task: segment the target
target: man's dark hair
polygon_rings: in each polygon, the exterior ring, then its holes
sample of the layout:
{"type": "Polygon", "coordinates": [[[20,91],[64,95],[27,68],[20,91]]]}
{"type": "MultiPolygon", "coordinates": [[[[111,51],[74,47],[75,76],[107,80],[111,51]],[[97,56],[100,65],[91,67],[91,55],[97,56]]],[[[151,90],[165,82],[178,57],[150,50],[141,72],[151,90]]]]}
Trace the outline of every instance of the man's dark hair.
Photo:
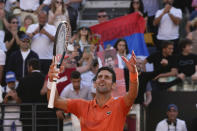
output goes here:
{"type": "Polygon", "coordinates": [[[8,17],[8,23],[12,23],[10,22],[14,19],[17,19],[18,20],[16,16],[14,15],[12,15],[8,17]]]}
{"type": "Polygon", "coordinates": [[[110,67],[104,66],[106,67],[103,67],[99,68],[94,78],[93,77],[93,81],[96,81],[97,77],[100,72],[104,70],[109,71],[112,75],[112,82],[115,83],[116,81],[116,75],[113,69],[110,67]]]}
{"type": "Polygon", "coordinates": [[[192,45],[192,41],[188,39],[182,39],[179,44],[179,48],[181,52],[182,52],[184,48],[188,45],[192,45]]]}
{"type": "Polygon", "coordinates": [[[97,12],[99,13],[104,12],[106,12],[107,15],[107,13],[106,10],[102,9],[101,9],[97,12]]]}
{"type": "Polygon", "coordinates": [[[174,45],[174,42],[172,41],[166,41],[168,40],[164,41],[160,44],[162,44],[162,49],[166,48],[170,45],[174,45]]]}
{"type": "Polygon", "coordinates": [[[99,65],[97,64],[99,64],[97,59],[93,59],[91,65],[91,67],[95,67],[99,65]]]}
{"type": "Polygon", "coordinates": [[[81,75],[79,71],[72,71],[71,75],[71,79],[79,79],[81,75]]]}
{"type": "Polygon", "coordinates": [[[27,64],[30,68],[30,66],[35,70],[40,70],[40,63],[38,59],[34,58],[32,58],[33,59],[29,59],[27,62],[27,64]]]}
{"type": "Polygon", "coordinates": [[[111,59],[114,60],[114,56],[110,54],[105,54],[104,59],[104,61],[109,58],[113,58],[111,59]]]}
{"type": "Polygon", "coordinates": [[[124,41],[122,42],[126,42],[125,43],[126,54],[129,54],[129,49],[128,48],[127,41],[125,39],[121,38],[117,40],[114,46],[114,47],[116,50],[117,52],[118,50],[118,48],[117,47],[119,42],[124,41]]]}

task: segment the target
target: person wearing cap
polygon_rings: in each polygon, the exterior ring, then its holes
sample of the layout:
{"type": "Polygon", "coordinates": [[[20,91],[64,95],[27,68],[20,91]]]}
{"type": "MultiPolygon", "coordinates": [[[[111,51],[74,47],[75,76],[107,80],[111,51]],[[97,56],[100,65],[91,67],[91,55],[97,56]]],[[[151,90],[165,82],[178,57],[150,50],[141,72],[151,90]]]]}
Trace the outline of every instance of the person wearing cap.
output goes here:
{"type": "Polygon", "coordinates": [[[10,55],[10,58],[8,62],[7,69],[7,70],[11,70],[11,71],[15,72],[17,81],[21,80],[20,79],[28,74],[27,65],[27,61],[30,59],[34,58],[39,59],[38,55],[36,54],[38,53],[36,53],[30,49],[30,44],[31,40],[30,37],[23,32],[21,32],[19,31],[17,36],[18,36],[17,40],[19,44],[20,48],[20,49],[14,52],[10,55]]]}
{"type": "MultiPolygon", "coordinates": [[[[3,120],[4,131],[11,131],[12,128],[18,131],[22,131],[21,122],[19,121],[20,117],[20,107],[18,106],[5,106],[4,109],[5,113],[3,114],[4,118],[3,116],[4,122],[3,120]],[[15,113],[10,113],[10,112],[14,112],[15,113]]],[[[10,71],[8,72],[7,72],[5,77],[7,85],[2,89],[3,91],[3,96],[4,98],[3,103],[6,104],[12,104],[21,103],[21,101],[17,94],[16,89],[17,89],[16,82],[16,77],[14,72],[10,71]]]]}
{"type": "Polygon", "coordinates": [[[177,118],[178,114],[178,107],[174,104],[169,104],[167,108],[167,118],[163,120],[158,123],[155,131],[187,131],[187,129],[185,121],[177,118]]]}

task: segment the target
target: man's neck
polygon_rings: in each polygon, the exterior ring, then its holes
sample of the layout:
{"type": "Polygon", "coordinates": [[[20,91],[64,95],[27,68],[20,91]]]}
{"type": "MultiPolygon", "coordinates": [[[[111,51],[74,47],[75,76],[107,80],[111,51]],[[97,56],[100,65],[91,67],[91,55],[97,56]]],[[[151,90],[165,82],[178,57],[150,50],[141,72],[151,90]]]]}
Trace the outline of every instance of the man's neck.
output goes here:
{"type": "Polygon", "coordinates": [[[96,97],[96,103],[101,107],[106,104],[108,100],[112,97],[111,94],[111,92],[107,94],[103,94],[97,93],[95,99],[96,97]]]}
{"type": "Polygon", "coordinates": [[[164,52],[162,52],[162,54],[164,57],[168,57],[168,55],[164,52]]]}
{"type": "Polygon", "coordinates": [[[168,120],[171,124],[174,123],[175,124],[176,123],[176,119],[168,119],[168,120]]]}
{"type": "Polygon", "coordinates": [[[21,48],[22,53],[23,52],[26,52],[30,49],[27,49],[21,48]]]}
{"type": "Polygon", "coordinates": [[[80,90],[80,88],[74,88],[73,86],[74,91],[78,94],[80,90]]]}
{"type": "Polygon", "coordinates": [[[182,55],[185,56],[189,55],[189,52],[184,52],[183,50],[182,55]]]}

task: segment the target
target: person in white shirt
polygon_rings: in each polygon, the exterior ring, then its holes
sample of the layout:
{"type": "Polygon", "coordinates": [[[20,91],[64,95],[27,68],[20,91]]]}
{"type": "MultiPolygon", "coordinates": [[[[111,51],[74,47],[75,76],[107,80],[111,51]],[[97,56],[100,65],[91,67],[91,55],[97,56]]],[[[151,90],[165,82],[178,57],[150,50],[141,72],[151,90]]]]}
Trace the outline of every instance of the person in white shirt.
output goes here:
{"type": "Polygon", "coordinates": [[[178,114],[178,107],[174,104],[170,104],[169,106],[168,104],[167,113],[167,119],[165,119],[161,121],[158,123],[155,131],[187,131],[187,129],[185,121],[177,118],[178,114]]]}
{"type": "Polygon", "coordinates": [[[43,10],[39,12],[38,17],[39,23],[33,24],[29,26],[26,32],[32,39],[31,48],[34,51],[38,54],[40,61],[41,67],[41,71],[45,74],[47,74],[49,67],[50,66],[53,55],[53,47],[55,36],[56,31],[56,27],[47,23],[48,19],[48,13],[45,11],[43,10]]]}
{"type": "Polygon", "coordinates": [[[21,24],[23,25],[24,18],[28,15],[32,16],[34,20],[34,22],[37,22],[38,21],[37,14],[44,6],[49,5],[51,4],[51,0],[43,0],[43,2],[40,6],[40,0],[19,0],[19,6],[21,10],[20,18],[21,20],[19,21],[23,22],[21,24]]]}
{"type": "Polygon", "coordinates": [[[93,59],[90,69],[90,70],[81,74],[81,83],[87,87],[91,88],[92,95],[94,98],[96,94],[96,90],[93,85],[93,80],[95,76],[97,71],[98,71],[99,65],[98,60],[97,59],[93,59]]]}
{"type": "Polygon", "coordinates": [[[166,40],[170,40],[174,42],[174,50],[176,54],[178,50],[177,48],[179,39],[179,24],[182,18],[182,13],[181,9],[178,9],[172,6],[173,2],[173,0],[163,0],[165,7],[164,8],[157,11],[155,16],[154,23],[153,21],[154,26],[157,26],[158,24],[158,32],[157,37],[158,43],[157,41],[156,45],[159,50],[161,50],[161,43],[166,40]]]}

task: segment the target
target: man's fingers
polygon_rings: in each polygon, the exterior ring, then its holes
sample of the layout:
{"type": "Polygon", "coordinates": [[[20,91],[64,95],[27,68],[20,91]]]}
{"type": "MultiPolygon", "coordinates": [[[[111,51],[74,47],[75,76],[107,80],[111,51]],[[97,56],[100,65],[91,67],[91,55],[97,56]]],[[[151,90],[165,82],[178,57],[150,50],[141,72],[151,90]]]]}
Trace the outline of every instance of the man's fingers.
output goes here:
{"type": "Polygon", "coordinates": [[[123,56],[122,57],[122,58],[125,63],[129,63],[127,59],[123,56]]]}

